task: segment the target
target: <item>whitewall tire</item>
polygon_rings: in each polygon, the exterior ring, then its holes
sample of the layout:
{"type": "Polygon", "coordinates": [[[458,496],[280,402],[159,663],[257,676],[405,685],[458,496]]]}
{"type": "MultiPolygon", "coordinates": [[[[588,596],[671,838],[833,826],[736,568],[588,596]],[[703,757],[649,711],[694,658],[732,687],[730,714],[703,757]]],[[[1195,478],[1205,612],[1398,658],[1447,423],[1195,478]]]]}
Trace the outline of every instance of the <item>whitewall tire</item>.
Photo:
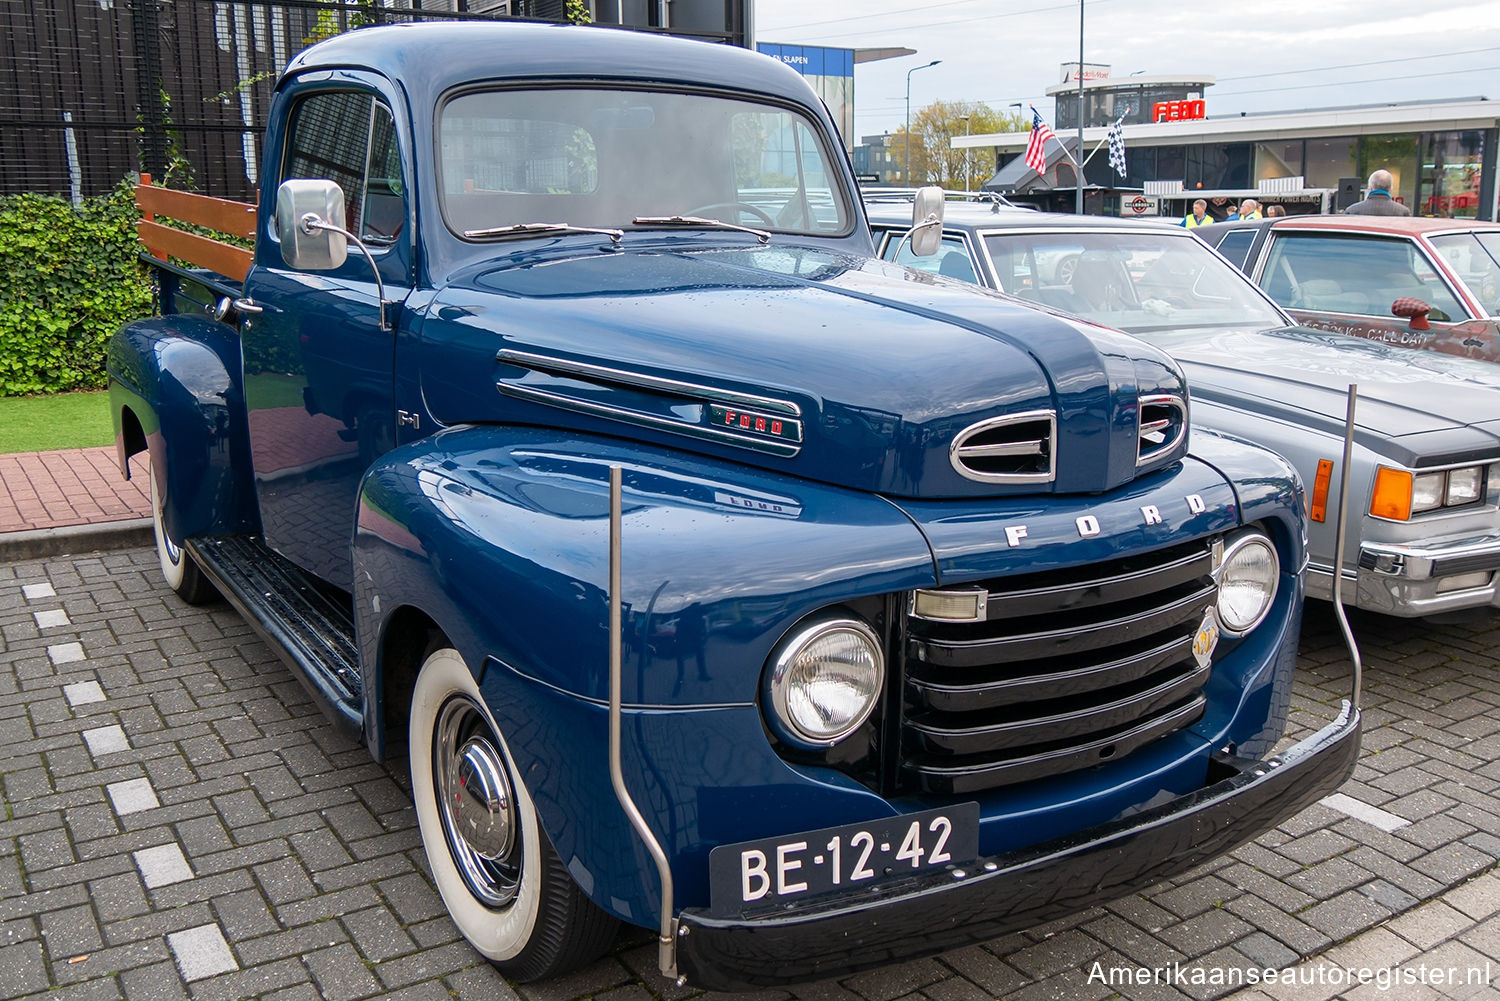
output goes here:
{"type": "Polygon", "coordinates": [[[149,470],[149,477],[155,541],[161,570],[166,584],[187,603],[197,605],[209,603],[218,599],[218,593],[192,558],[170,537],[164,524],[163,507],[164,501],[158,486],[156,470],[149,470]]]}
{"type": "Polygon", "coordinates": [[[517,980],[542,979],[594,960],[613,940],[617,921],[594,906],[573,882],[538,825],[536,810],[468,667],[456,650],[444,648],[431,652],[422,665],[412,697],[408,739],[412,793],[424,847],[435,884],[455,924],[473,947],[517,980]]]}

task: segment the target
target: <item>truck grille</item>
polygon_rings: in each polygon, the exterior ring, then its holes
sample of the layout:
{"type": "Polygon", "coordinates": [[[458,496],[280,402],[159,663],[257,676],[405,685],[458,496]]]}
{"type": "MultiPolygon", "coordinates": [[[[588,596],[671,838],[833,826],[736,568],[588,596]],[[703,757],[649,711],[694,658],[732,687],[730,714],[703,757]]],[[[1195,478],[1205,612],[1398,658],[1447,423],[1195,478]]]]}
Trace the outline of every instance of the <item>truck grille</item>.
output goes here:
{"type": "Polygon", "coordinates": [[[1210,541],[1201,540],[1170,549],[1081,568],[989,581],[986,617],[981,621],[952,624],[907,616],[901,731],[902,784],[928,792],[963,794],[1091,767],[1119,757],[1196,721],[1206,705],[1202,692],[1210,671],[1192,655],[1193,638],[1217,597],[1210,541]]]}

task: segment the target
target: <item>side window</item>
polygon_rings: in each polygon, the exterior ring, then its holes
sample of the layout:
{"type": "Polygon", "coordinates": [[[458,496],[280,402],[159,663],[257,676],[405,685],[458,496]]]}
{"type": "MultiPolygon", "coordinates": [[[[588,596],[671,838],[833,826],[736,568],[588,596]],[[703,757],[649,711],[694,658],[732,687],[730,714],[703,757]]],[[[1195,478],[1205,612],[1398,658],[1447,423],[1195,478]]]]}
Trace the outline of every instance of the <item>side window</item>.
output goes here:
{"type": "Polygon", "coordinates": [[[921,257],[912,253],[909,241],[903,240],[904,232],[890,231],[881,250],[881,257],[920,271],[956,278],[976,284],[980,284],[964,242],[960,237],[945,235],[937,252],[930,257],[921,257]]]}
{"type": "Polygon", "coordinates": [[[1463,318],[1462,308],[1413,243],[1400,238],[1292,234],[1275,237],[1260,282],[1276,302],[1294,309],[1388,317],[1393,301],[1404,296],[1419,298],[1432,306],[1430,317],[1441,322],[1463,318]]]}
{"type": "Polygon", "coordinates": [[[371,245],[390,245],[400,235],[406,219],[405,192],[393,116],[388,108],[370,94],[353,91],[333,91],[306,96],[294,109],[283,178],[333,179],[344,192],[346,217],[342,225],[371,245]]]}
{"type": "Polygon", "coordinates": [[[1431,237],[1431,241],[1448,266],[1479,300],[1487,316],[1500,316],[1500,233],[1459,233],[1431,237]]]}
{"type": "Polygon", "coordinates": [[[1245,229],[1232,231],[1226,234],[1216,247],[1217,251],[1237,267],[1243,269],[1247,255],[1255,237],[1255,230],[1245,229]]]}

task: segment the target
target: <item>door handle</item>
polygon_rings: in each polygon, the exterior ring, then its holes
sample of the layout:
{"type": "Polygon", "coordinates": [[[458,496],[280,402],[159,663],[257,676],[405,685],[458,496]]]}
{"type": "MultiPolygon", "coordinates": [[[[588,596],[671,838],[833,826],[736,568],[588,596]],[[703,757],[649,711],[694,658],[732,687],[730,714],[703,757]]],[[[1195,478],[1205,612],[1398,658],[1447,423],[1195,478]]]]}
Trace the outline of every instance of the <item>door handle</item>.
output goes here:
{"type": "Polygon", "coordinates": [[[237,298],[233,302],[233,306],[236,311],[242,314],[249,315],[259,314],[263,312],[263,307],[257,305],[248,297],[237,298]]]}

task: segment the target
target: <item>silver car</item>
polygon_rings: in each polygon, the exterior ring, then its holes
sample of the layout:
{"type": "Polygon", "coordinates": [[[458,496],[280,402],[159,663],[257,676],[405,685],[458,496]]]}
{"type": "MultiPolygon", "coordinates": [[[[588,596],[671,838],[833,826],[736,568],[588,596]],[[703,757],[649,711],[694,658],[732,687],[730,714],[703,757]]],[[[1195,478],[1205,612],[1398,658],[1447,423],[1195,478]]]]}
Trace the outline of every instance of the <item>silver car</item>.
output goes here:
{"type": "Polygon", "coordinates": [[[1131,220],[1041,214],[953,203],[946,207],[938,253],[917,258],[903,236],[912,224],[911,206],[871,206],[870,221],[883,257],[935,274],[956,276],[966,271],[989,289],[1135,334],[1173,354],[1189,376],[1193,427],[1239,436],[1272,448],[1296,466],[1309,497],[1309,595],[1330,599],[1348,385],[1358,384],[1354,454],[1350,471],[1349,530],[1343,569],[1345,598],[1363,609],[1400,616],[1419,616],[1500,605],[1500,365],[1401,348],[1298,326],[1239,271],[1183,228],[1131,220]],[[1065,278],[1049,263],[1075,254],[1076,259],[1065,278]]]}

